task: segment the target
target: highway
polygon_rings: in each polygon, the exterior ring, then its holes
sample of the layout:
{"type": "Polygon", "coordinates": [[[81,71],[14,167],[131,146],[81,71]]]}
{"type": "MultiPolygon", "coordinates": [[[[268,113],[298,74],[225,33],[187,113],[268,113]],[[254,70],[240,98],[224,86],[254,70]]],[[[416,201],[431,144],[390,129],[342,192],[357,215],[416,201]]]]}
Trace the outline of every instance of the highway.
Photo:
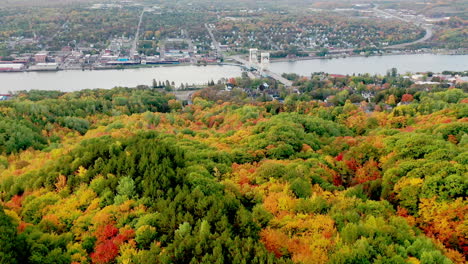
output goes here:
{"type": "Polygon", "coordinates": [[[217,51],[217,55],[220,56],[222,56],[222,50],[221,50],[219,42],[217,42],[216,38],[215,38],[211,28],[209,24],[205,24],[205,26],[212,40],[213,45],[215,50],[217,51]]]}
{"type": "MultiPolygon", "coordinates": [[[[426,31],[424,36],[421,38],[417,40],[410,42],[399,44],[391,45],[386,47],[382,47],[382,49],[399,49],[404,48],[408,46],[424,42],[430,39],[433,35],[433,30],[431,25],[422,25],[413,21],[403,18],[382,10],[377,7],[373,7],[374,12],[391,17],[395,19],[397,19],[407,23],[412,23],[422,28],[426,31]]],[[[337,53],[350,52],[354,50],[355,49],[338,49],[334,50],[331,50],[328,52],[333,53],[337,53]]]]}
{"type": "Polygon", "coordinates": [[[170,93],[173,93],[175,95],[178,100],[185,101],[190,101],[192,96],[194,92],[195,91],[180,90],[176,90],[170,93]]]}
{"type": "Polygon", "coordinates": [[[287,79],[276,73],[269,71],[270,70],[265,70],[264,73],[268,76],[282,83],[287,87],[291,87],[293,84],[293,82],[287,79]]]}
{"type": "Polygon", "coordinates": [[[408,23],[412,23],[412,21],[402,18],[393,14],[387,12],[377,8],[379,7],[377,6],[373,8],[374,12],[375,12],[391,17],[402,21],[408,23]]]}
{"type": "Polygon", "coordinates": [[[140,16],[139,21],[137,28],[136,35],[135,33],[135,38],[133,42],[132,46],[130,50],[130,56],[134,57],[133,56],[137,51],[137,46],[139,38],[140,32],[140,28],[142,23],[144,12],[145,14],[145,10],[144,8],[140,16]]]}
{"type": "Polygon", "coordinates": [[[432,26],[428,25],[422,25],[414,21],[409,20],[390,13],[380,9],[376,6],[373,10],[378,13],[397,19],[407,23],[412,23],[423,28],[426,32],[424,36],[420,39],[411,42],[393,45],[385,47],[384,49],[399,49],[408,46],[424,42],[428,40],[432,37],[433,33],[432,26]]]}
{"type": "MultiPolygon", "coordinates": [[[[293,84],[293,82],[287,79],[276,73],[272,72],[268,70],[264,70],[262,73],[267,76],[272,78],[279,82],[284,84],[287,87],[291,87],[293,84]]],[[[241,58],[239,55],[235,55],[230,57],[229,58],[238,62],[248,68],[250,68],[251,65],[250,65],[249,61],[246,60],[241,58]]],[[[258,71],[258,69],[256,66],[255,69],[256,67],[258,71]]]]}
{"type": "Polygon", "coordinates": [[[431,26],[423,26],[426,32],[424,37],[420,39],[416,40],[412,42],[405,43],[388,46],[383,49],[397,49],[404,48],[404,47],[420,43],[424,42],[430,39],[433,35],[433,31],[431,26]]]}

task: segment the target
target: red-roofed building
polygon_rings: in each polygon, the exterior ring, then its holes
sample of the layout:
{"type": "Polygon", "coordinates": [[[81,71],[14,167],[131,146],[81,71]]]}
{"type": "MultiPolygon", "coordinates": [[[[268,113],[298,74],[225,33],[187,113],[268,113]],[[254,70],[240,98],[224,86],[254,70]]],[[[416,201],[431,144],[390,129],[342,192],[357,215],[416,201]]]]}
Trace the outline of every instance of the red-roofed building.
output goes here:
{"type": "Polygon", "coordinates": [[[347,76],[346,75],[334,74],[329,74],[329,77],[338,78],[346,78],[347,76]]]}
{"type": "Polygon", "coordinates": [[[35,54],[34,59],[35,57],[35,62],[38,63],[45,63],[47,60],[48,53],[46,52],[42,52],[35,54]]]}

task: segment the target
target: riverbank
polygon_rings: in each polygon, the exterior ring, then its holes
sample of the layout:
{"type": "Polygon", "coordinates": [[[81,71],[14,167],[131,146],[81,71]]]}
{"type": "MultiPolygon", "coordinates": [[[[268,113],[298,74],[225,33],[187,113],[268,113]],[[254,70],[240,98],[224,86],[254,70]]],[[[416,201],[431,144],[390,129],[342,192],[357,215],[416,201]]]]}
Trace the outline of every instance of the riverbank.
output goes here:
{"type": "MultiPolygon", "coordinates": [[[[408,55],[460,55],[468,55],[468,50],[440,50],[438,51],[415,51],[393,52],[369,54],[333,54],[325,56],[311,56],[287,58],[271,58],[271,63],[304,61],[311,60],[329,60],[333,59],[356,58],[381,57],[389,56],[408,55]]],[[[190,63],[156,64],[147,64],[125,65],[112,66],[92,67],[75,67],[61,68],[50,70],[35,70],[27,69],[15,71],[0,71],[0,73],[27,72],[46,72],[69,71],[95,71],[118,70],[135,69],[158,68],[172,67],[189,66],[205,67],[207,66],[214,65],[243,66],[233,61],[235,60],[227,59],[223,62],[198,64],[190,63]],[[230,63],[231,60],[235,63],[230,63]]]]}
{"type": "MultiPolygon", "coordinates": [[[[77,69],[75,70],[91,71],[95,70],[95,71],[116,70],[140,69],[162,68],[179,67],[195,66],[200,67],[204,67],[214,65],[223,65],[223,63],[211,63],[203,64],[183,63],[176,63],[172,64],[143,64],[127,66],[121,67],[122,66],[110,67],[101,67],[91,68],[77,69]]],[[[74,70],[76,69],[61,69],[65,71],[74,70]]],[[[232,65],[230,64],[225,64],[228,65],[232,65]]]]}
{"type": "Polygon", "coordinates": [[[118,86],[125,87],[135,87],[139,85],[146,85],[151,86],[154,80],[158,82],[175,82],[176,87],[182,86],[203,85],[210,81],[226,78],[240,77],[242,73],[241,68],[237,66],[227,66],[213,65],[201,66],[189,65],[181,66],[177,65],[172,67],[167,66],[138,68],[96,70],[63,70],[55,72],[24,72],[6,73],[0,74],[0,94],[7,93],[10,91],[29,90],[48,90],[75,91],[85,89],[101,88],[108,89],[118,86]]]}
{"type": "Polygon", "coordinates": [[[297,61],[318,60],[329,60],[334,59],[353,58],[357,58],[380,57],[388,56],[409,55],[468,55],[468,51],[460,53],[456,51],[424,52],[406,51],[404,52],[381,53],[364,55],[358,54],[338,54],[327,56],[308,56],[304,57],[284,58],[271,58],[270,61],[271,63],[280,62],[293,62],[297,61]]]}
{"type": "MultiPolygon", "coordinates": [[[[49,72],[70,71],[95,71],[118,70],[140,69],[155,68],[165,68],[170,67],[191,66],[204,67],[212,65],[223,65],[223,63],[208,63],[204,64],[182,63],[175,63],[173,64],[139,64],[135,65],[117,66],[90,67],[73,67],[61,68],[46,70],[33,70],[29,69],[5,71],[0,71],[0,73],[11,73],[34,72],[49,72]]],[[[231,64],[225,64],[228,65],[233,65],[231,64]]]]}
{"type": "Polygon", "coordinates": [[[305,59],[294,61],[289,60],[277,61],[272,62],[269,68],[272,72],[283,73],[293,73],[304,76],[308,76],[314,72],[325,72],[335,74],[363,74],[365,73],[382,75],[387,73],[390,69],[395,68],[401,73],[412,72],[425,72],[429,71],[433,72],[452,71],[464,71],[468,70],[468,55],[441,55],[427,53],[423,54],[395,54],[391,56],[368,56],[370,57],[356,56],[343,58],[325,59],[305,59]]]}
{"type": "MultiPolygon", "coordinates": [[[[230,64],[227,60],[220,64],[203,66],[187,65],[168,65],[153,67],[116,69],[98,70],[64,70],[56,72],[13,72],[0,74],[0,94],[21,90],[50,90],[73,91],[90,88],[104,88],[108,89],[116,86],[133,87],[140,85],[152,85],[153,79],[157,81],[175,81],[177,88],[182,84],[205,84],[209,81],[242,76],[242,67],[238,64],[230,64]]],[[[270,64],[269,70],[280,75],[284,73],[295,73],[302,76],[309,76],[314,72],[325,72],[333,74],[361,74],[365,73],[383,75],[392,68],[396,68],[399,73],[412,72],[421,72],[464,71],[468,71],[468,55],[453,55],[417,54],[403,55],[399,54],[394,56],[378,56],[364,57],[360,56],[343,58],[303,60],[299,61],[275,61],[270,64]]]]}

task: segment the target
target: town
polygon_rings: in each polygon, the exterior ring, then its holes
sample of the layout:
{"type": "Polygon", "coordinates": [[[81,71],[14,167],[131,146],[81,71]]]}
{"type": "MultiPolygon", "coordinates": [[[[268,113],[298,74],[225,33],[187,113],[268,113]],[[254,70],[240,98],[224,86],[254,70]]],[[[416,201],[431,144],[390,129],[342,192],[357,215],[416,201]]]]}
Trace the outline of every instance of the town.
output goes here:
{"type": "Polygon", "coordinates": [[[0,0],[0,264],[208,264],[467,264],[468,256],[468,0],[15,0],[0,0]]]}
{"type": "Polygon", "coordinates": [[[235,8],[225,5],[217,7],[206,4],[195,5],[179,3],[156,5],[152,3],[123,1],[114,3],[84,4],[68,8],[58,14],[58,8],[48,7],[32,8],[16,7],[9,9],[0,8],[1,19],[0,28],[0,72],[76,70],[92,70],[134,67],[149,67],[180,64],[202,65],[222,63],[240,64],[248,69],[256,70],[241,61],[248,61],[250,49],[258,49],[260,53],[268,53],[271,60],[288,60],[433,52],[456,54],[465,54],[467,50],[466,43],[462,41],[458,46],[447,47],[438,45],[437,40],[448,26],[457,29],[463,26],[458,17],[444,17],[432,18],[411,9],[393,9],[375,4],[353,4],[346,6],[305,6],[282,10],[271,6],[256,7],[242,6],[235,8]],[[38,28],[33,31],[27,24],[35,24],[38,28]],[[44,18],[45,14],[53,14],[48,20],[44,18]]]}

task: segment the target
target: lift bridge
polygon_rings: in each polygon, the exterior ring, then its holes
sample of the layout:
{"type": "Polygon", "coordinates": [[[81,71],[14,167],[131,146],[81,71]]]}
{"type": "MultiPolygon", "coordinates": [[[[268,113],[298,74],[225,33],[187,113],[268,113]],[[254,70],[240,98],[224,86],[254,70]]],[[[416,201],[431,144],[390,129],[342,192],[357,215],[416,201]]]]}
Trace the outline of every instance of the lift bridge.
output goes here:
{"type": "Polygon", "coordinates": [[[264,52],[260,53],[260,61],[258,60],[259,56],[259,52],[258,49],[250,49],[249,52],[249,65],[250,67],[260,71],[261,72],[265,72],[263,71],[268,70],[270,63],[270,53],[264,52]]]}
{"type": "MultiPolygon", "coordinates": [[[[260,62],[259,59],[259,53],[258,49],[250,49],[248,61],[242,58],[238,55],[232,56],[228,58],[236,61],[242,65],[246,69],[252,71],[257,71],[261,76],[265,77],[269,77],[276,80],[281,83],[282,83],[287,87],[291,87],[293,83],[292,81],[288,80],[280,75],[269,70],[270,60],[270,54],[266,52],[260,53],[260,62]]],[[[253,76],[253,73],[249,73],[253,76]]]]}
{"type": "Polygon", "coordinates": [[[261,52],[260,55],[260,61],[258,60],[259,58],[259,53],[258,49],[250,49],[249,52],[249,60],[248,62],[239,60],[238,61],[249,67],[250,67],[250,69],[256,70],[263,76],[272,78],[282,83],[287,87],[291,87],[293,83],[292,81],[288,80],[280,75],[269,70],[270,62],[270,53],[266,52],[261,52]]]}

